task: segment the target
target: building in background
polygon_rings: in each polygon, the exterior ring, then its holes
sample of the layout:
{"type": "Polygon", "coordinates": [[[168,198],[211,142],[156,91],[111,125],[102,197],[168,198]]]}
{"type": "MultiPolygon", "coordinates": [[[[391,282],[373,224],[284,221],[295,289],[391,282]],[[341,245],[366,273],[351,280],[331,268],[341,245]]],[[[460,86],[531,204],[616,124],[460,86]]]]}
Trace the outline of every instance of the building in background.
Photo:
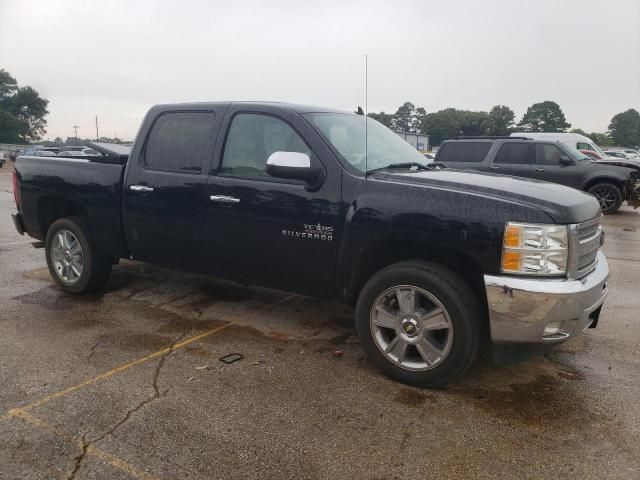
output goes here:
{"type": "Polygon", "coordinates": [[[393,133],[395,133],[402,138],[408,143],[418,150],[418,151],[425,152],[430,150],[429,139],[428,135],[413,133],[397,131],[393,133]]]}

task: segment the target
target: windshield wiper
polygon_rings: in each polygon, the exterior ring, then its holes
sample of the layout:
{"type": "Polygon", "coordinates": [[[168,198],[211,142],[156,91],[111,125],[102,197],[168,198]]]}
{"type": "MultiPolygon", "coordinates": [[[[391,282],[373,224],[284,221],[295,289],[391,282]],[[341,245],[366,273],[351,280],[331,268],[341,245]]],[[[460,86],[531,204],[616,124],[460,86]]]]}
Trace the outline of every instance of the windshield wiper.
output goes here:
{"type": "Polygon", "coordinates": [[[387,169],[395,169],[393,168],[401,169],[405,168],[419,170],[432,170],[432,168],[426,165],[422,164],[418,162],[404,162],[400,163],[393,163],[386,166],[373,169],[369,170],[368,173],[371,173],[387,169]]]}

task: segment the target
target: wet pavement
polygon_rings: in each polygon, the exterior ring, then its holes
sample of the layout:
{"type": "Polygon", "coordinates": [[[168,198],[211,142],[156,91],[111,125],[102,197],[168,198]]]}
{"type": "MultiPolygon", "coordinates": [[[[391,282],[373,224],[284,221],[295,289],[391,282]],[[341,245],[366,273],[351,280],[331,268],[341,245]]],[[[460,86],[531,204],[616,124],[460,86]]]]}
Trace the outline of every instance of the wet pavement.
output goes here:
{"type": "Polygon", "coordinates": [[[271,290],[246,287],[133,262],[119,264],[104,294],[75,297],[64,295],[50,280],[43,253],[14,231],[9,215],[14,208],[8,165],[0,171],[0,479],[253,478],[344,478],[382,479],[405,478],[640,478],[640,212],[627,207],[618,215],[605,217],[606,245],[612,274],[610,293],[597,326],[542,357],[510,366],[496,366],[484,355],[461,380],[442,391],[406,387],[382,376],[363,357],[352,327],[352,311],[347,307],[271,290]],[[242,359],[226,365],[219,358],[236,352],[242,359]]]}

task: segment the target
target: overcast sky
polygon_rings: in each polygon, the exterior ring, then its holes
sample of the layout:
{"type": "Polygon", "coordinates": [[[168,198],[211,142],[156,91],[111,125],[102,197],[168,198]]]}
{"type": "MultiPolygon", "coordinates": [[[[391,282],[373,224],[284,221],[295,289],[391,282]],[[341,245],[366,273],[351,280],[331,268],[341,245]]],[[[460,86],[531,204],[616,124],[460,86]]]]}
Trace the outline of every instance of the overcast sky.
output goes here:
{"type": "Polygon", "coordinates": [[[73,136],[73,125],[80,125],[79,136],[95,136],[94,115],[98,114],[101,135],[132,139],[146,110],[155,103],[215,100],[275,100],[351,109],[364,104],[364,53],[369,56],[369,110],[393,112],[406,100],[431,112],[448,107],[486,111],[496,104],[510,105],[519,119],[530,104],[548,99],[558,102],[572,125],[590,131],[605,131],[613,114],[632,108],[640,109],[640,0],[432,1],[239,1],[116,1],[0,0],[0,67],[9,71],[21,85],[31,85],[49,100],[48,138],[73,136]]]}

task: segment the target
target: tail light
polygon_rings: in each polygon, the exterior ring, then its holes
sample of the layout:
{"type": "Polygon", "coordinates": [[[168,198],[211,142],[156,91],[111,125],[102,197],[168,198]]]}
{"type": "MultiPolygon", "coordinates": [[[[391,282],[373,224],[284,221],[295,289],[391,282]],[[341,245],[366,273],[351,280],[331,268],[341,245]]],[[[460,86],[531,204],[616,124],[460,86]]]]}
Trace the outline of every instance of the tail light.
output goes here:
{"type": "Polygon", "coordinates": [[[20,192],[18,176],[16,171],[14,170],[12,173],[12,180],[14,199],[17,207],[19,208],[20,202],[20,192]]]}

